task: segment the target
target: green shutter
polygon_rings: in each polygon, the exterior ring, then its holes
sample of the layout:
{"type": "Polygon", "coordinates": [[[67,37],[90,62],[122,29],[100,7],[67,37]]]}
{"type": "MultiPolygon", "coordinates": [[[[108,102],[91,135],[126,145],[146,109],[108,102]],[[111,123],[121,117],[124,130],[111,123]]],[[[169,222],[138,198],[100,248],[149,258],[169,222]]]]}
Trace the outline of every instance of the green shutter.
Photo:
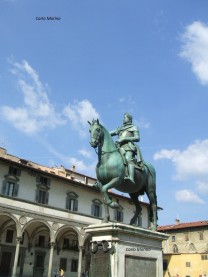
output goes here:
{"type": "Polygon", "coordinates": [[[19,184],[16,183],[14,187],[13,197],[17,197],[18,194],[19,184]]]}
{"type": "Polygon", "coordinates": [[[6,187],[7,181],[4,180],[2,184],[2,194],[5,195],[6,187]]]}
{"type": "Polygon", "coordinates": [[[79,200],[75,199],[74,207],[74,211],[78,211],[78,201],[79,200]]]}

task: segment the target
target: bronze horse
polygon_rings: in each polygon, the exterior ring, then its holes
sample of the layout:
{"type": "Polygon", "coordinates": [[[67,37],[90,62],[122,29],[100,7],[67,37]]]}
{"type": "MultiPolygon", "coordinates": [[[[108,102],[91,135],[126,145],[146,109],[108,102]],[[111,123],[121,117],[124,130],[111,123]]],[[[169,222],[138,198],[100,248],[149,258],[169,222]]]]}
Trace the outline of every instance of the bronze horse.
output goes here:
{"type": "Polygon", "coordinates": [[[121,155],[112,138],[108,131],[99,123],[99,120],[92,120],[92,123],[88,122],[90,124],[90,128],[91,138],[90,143],[93,148],[98,148],[98,162],[96,167],[97,183],[96,185],[102,193],[104,206],[105,206],[105,213],[104,222],[108,222],[110,218],[109,215],[109,211],[108,207],[116,209],[121,209],[120,205],[116,202],[112,201],[108,194],[108,189],[114,188],[121,192],[129,193],[131,199],[136,207],[136,211],[130,222],[131,225],[136,225],[137,219],[140,214],[142,209],[138,200],[138,196],[146,193],[150,202],[150,220],[152,224],[152,229],[156,230],[157,224],[157,207],[156,184],[156,173],[154,168],[151,164],[144,162],[144,171],[135,170],[135,184],[132,183],[125,180],[124,179],[126,173],[126,169],[121,155]]]}

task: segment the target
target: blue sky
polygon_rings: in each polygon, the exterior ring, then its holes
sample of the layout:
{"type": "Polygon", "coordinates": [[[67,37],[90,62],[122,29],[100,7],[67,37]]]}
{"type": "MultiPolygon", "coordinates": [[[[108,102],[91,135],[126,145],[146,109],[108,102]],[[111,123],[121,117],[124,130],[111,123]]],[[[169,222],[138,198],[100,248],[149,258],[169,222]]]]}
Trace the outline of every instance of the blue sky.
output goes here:
{"type": "Polygon", "coordinates": [[[159,212],[159,225],[172,224],[177,217],[183,222],[207,220],[208,204],[208,130],[207,126],[208,110],[208,19],[207,15],[208,5],[206,0],[194,1],[186,0],[180,1],[156,0],[109,0],[101,1],[93,0],[63,1],[53,0],[0,0],[0,111],[0,146],[6,148],[9,153],[44,165],[53,166],[63,165],[68,168],[75,164],[78,172],[94,176],[97,156],[89,144],[88,120],[98,117],[109,131],[121,125],[124,112],[132,113],[134,121],[139,127],[141,139],[139,144],[145,160],[150,162],[155,166],[157,173],[157,185],[158,205],[165,210],[159,212]],[[48,20],[51,16],[59,19],[48,20]]]}

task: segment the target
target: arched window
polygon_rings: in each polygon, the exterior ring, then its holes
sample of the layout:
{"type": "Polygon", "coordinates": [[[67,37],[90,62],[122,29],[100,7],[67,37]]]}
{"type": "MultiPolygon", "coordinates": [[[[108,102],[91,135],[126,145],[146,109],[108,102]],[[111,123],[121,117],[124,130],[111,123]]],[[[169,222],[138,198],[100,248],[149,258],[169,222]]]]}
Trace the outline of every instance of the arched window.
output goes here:
{"type": "Polygon", "coordinates": [[[175,243],[173,246],[173,253],[176,253],[174,254],[178,253],[178,247],[175,243]]]}
{"type": "Polygon", "coordinates": [[[92,202],[91,209],[91,215],[98,217],[102,217],[102,203],[99,199],[96,199],[92,200],[93,204],[92,202]]]}
{"type": "Polygon", "coordinates": [[[192,242],[189,246],[189,251],[193,251],[196,252],[196,248],[194,244],[192,242]]]}
{"type": "Polygon", "coordinates": [[[66,204],[66,209],[70,210],[71,211],[78,211],[78,198],[79,196],[74,192],[69,192],[67,193],[66,204]]]}

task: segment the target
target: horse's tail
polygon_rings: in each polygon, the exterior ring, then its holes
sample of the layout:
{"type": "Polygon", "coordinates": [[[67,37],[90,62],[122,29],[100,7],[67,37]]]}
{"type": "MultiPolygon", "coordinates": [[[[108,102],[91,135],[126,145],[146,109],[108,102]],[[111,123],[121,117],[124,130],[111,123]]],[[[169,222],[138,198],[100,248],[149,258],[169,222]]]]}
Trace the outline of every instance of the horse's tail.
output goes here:
{"type": "MultiPolygon", "coordinates": [[[[157,207],[157,202],[156,187],[156,171],[154,167],[153,168],[152,164],[145,162],[144,164],[146,167],[148,172],[151,176],[151,180],[150,182],[152,186],[150,187],[152,187],[152,191],[154,195],[154,203],[156,206],[157,207]]],[[[151,222],[153,220],[154,214],[153,206],[151,204],[150,215],[151,220],[152,218],[151,222]]],[[[157,208],[156,209],[155,211],[156,215],[156,220],[158,219],[157,210],[157,208]]]]}
{"type": "Polygon", "coordinates": [[[147,170],[152,177],[153,178],[156,180],[156,173],[155,169],[152,165],[152,164],[149,163],[144,161],[144,165],[147,169],[147,170]]]}

